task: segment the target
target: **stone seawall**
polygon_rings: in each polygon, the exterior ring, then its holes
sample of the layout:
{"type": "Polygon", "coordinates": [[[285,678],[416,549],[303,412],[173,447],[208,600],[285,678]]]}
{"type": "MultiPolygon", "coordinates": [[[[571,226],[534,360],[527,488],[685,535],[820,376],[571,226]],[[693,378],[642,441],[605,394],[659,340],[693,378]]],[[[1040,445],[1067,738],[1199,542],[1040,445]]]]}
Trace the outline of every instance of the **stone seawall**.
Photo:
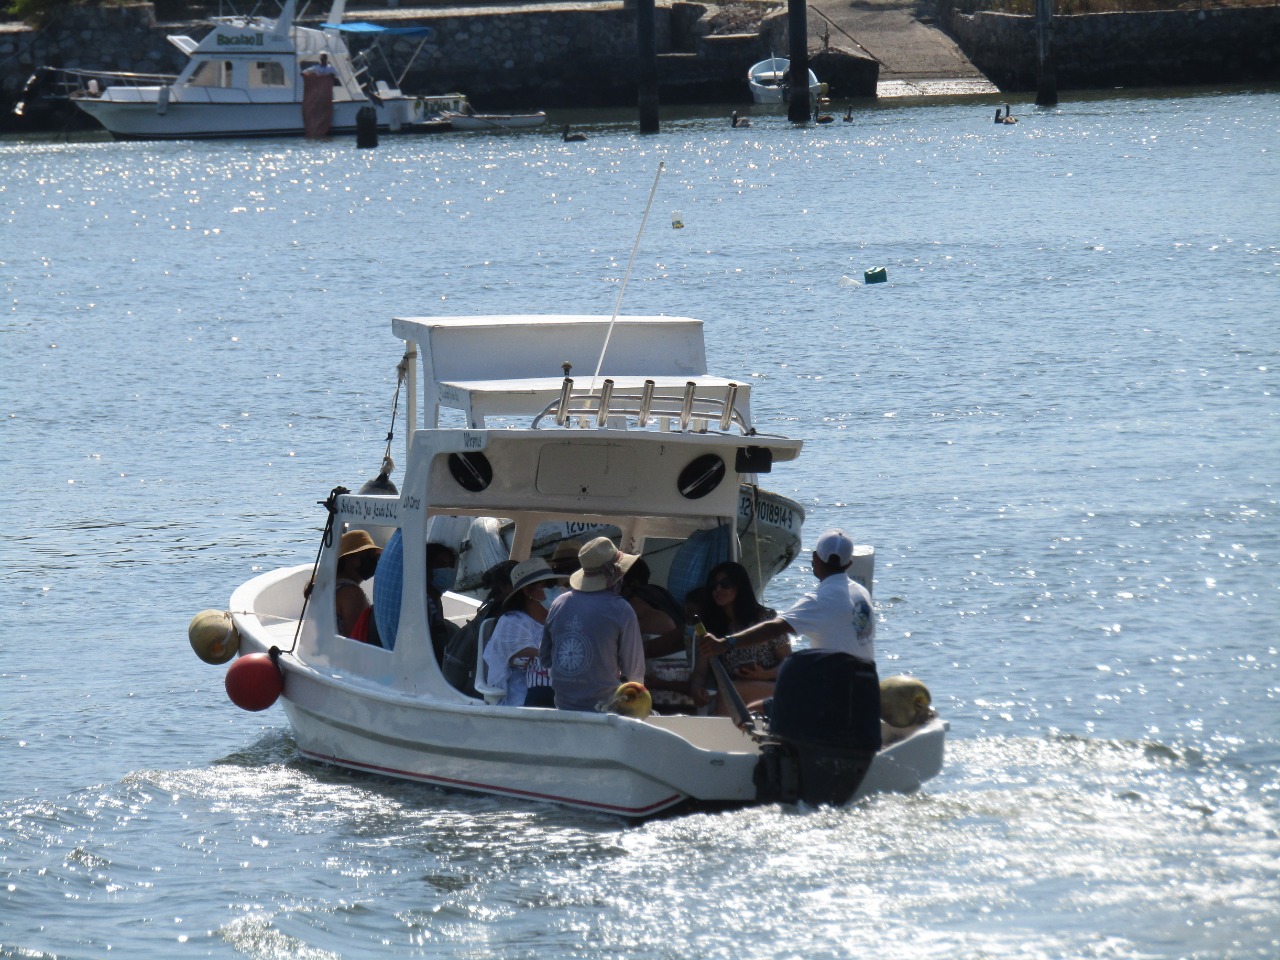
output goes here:
{"type": "MultiPolygon", "coordinates": [[[[1052,41],[1059,89],[1095,89],[1250,82],[1280,80],[1280,6],[1245,8],[1072,15],[1053,18],[1052,41]]],[[[947,20],[948,30],[971,61],[1003,90],[1035,90],[1038,75],[1034,17],[988,12],[970,14],[953,13],[947,20]]]]}
{"type": "MultiPolygon", "coordinates": [[[[417,94],[463,91],[480,110],[635,105],[637,64],[635,7],[618,0],[585,4],[547,3],[530,6],[468,8],[464,10],[362,11],[361,18],[389,26],[431,25],[436,32],[401,83],[404,91],[417,94]]],[[[16,128],[8,113],[34,70],[41,66],[147,73],[177,73],[188,59],[165,39],[173,34],[204,35],[204,23],[157,23],[150,3],[124,7],[70,7],[61,11],[42,29],[0,26],[0,127],[16,128]]],[[[656,32],[661,102],[711,102],[747,98],[747,67],[768,54],[766,41],[748,35],[729,45],[710,35],[709,17],[718,7],[680,1],[656,8],[656,32]]],[[[381,40],[390,69],[377,54],[372,59],[378,78],[394,79],[419,46],[416,37],[381,40]]],[[[370,43],[355,36],[347,41],[354,54],[370,43]]]]}

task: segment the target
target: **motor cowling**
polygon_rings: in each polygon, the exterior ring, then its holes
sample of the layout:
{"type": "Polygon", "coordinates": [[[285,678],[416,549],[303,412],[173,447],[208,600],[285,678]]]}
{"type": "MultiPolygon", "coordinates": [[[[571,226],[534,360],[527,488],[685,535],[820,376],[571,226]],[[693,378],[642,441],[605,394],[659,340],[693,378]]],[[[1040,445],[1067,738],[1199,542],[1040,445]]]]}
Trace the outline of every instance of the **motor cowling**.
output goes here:
{"type": "Polygon", "coordinates": [[[842,805],[853,798],[880,747],[880,687],[875,665],[839,651],[809,650],[792,654],[783,661],[770,705],[768,735],[754,777],[760,800],[842,805]]]}

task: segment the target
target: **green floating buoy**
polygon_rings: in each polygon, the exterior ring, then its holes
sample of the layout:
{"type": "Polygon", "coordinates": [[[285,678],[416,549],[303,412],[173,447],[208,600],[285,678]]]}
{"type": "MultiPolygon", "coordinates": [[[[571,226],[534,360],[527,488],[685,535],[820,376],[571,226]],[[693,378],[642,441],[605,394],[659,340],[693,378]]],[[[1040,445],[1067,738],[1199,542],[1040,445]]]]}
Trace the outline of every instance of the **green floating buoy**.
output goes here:
{"type": "Polygon", "coordinates": [[[864,273],[864,282],[868,284],[887,282],[887,271],[885,267],[875,267],[867,269],[864,273]]]}

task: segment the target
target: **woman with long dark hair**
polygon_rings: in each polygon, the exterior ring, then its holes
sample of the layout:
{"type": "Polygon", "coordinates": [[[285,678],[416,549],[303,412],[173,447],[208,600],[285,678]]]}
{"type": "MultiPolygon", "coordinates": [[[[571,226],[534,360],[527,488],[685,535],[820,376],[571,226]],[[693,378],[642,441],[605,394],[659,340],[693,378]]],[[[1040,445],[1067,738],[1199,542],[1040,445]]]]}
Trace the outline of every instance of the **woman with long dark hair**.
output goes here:
{"type": "MultiPolygon", "coordinates": [[[[708,575],[706,588],[710,601],[705,607],[701,617],[710,635],[724,637],[773,618],[777,614],[757,601],[747,570],[740,563],[729,561],[715,566],[708,575]]],[[[729,673],[740,695],[747,704],[771,696],[781,662],[792,652],[789,639],[783,636],[769,643],[729,650],[723,656],[729,673]]],[[[701,663],[693,683],[703,682],[710,665],[701,663]]],[[[717,713],[728,715],[726,697],[718,697],[717,713]]]]}

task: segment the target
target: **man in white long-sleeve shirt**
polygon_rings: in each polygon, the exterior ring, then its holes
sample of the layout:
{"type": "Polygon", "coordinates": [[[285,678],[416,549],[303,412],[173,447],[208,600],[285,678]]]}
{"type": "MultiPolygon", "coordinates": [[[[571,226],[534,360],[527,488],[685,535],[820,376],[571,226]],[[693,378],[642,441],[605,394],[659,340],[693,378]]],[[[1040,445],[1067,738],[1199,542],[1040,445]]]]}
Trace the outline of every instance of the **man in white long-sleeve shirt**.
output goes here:
{"type": "Polygon", "coordinates": [[[579,552],[580,569],[570,577],[571,590],[551,603],[538,656],[542,663],[550,665],[557,709],[587,711],[611,700],[619,684],[626,681],[644,682],[644,649],[636,615],[631,605],[618,594],[623,575],[638,557],[620,552],[608,538],[599,537],[586,544],[579,552]]]}

